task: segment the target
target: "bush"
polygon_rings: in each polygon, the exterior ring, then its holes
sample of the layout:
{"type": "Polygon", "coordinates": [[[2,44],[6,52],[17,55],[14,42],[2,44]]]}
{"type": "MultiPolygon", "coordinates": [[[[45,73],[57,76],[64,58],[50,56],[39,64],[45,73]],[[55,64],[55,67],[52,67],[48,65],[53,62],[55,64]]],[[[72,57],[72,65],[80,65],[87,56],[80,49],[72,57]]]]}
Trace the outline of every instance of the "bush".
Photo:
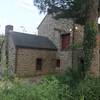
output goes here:
{"type": "Polygon", "coordinates": [[[0,84],[0,100],[100,100],[100,78],[95,79],[93,78],[88,78],[88,77],[83,80],[79,79],[74,79],[79,77],[77,75],[73,76],[72,72],[70,73],[66,73],[61,75],[57,75],[49,76],[46,77],[38,84],[27,83],[19,80],[9,81],[10,80],[5,81],[1,81],[0,84]]]}
{"type": "Polygon", "coordinates": [[[40,84],[36,85],[31,85],[33,84],[17,81],[19,82],[14,81],[13,83],[10,81],[5,81],[1,82],[0,87],[1,85],[0,90],[0,100],[66,100],[66,98],[71,98],[69,94],[69,88],[67,84],[65,86],[64,84],[60,85],[58,80],[54,77],[51,77],[51,80],[50,80],[46,78],[43,79],[40,84]]]}
{"type": "Polygon", "coordinates": [[[78,85],[82,80],[82,78],[78,71],[75,71],[71,69],[70,69],[66,71],[62,74],[55,75],[55,76],[59,81],[61,84],[67,84],[71,89],[72,87],[72,89],[77,87],[78,85]]]}
{"type": "Polygon", "coordinates": [[[70,70],[61,75],[56,75],[56,77],[60,82],[60,84],[67,84],[69,87],[69,93],[72,98],[69,99],[68,97],[65,99],[70,100],[100,100],[100,78],[92,78],[88,76],[86,76],[83,80],[79,74],[77,72],[70,70]]]}
{"type": "Polygon", "coordinates": [[[13,83],[9,81],[5,82],[7,81],[1,83],[3,84],[2,87],[0,89],[0,100],[34,100],[32,96],[35,95],[31,92],[33,92],[34,88],[33,86],[25,83],[15,82],[13,83]]]}
{"type": "Polygon", "coordinates": [[[86,78],[85,80],[81,81],[80,85],[78,86],[78,88],[77,88],[77,94],[76,95],[79,97],[82,96],[84,97],[84,100],[100,100],[100,78],[94,79],[94,78],[86,78]],[[78,95],[77,94],[78,94],[78,95]]]}

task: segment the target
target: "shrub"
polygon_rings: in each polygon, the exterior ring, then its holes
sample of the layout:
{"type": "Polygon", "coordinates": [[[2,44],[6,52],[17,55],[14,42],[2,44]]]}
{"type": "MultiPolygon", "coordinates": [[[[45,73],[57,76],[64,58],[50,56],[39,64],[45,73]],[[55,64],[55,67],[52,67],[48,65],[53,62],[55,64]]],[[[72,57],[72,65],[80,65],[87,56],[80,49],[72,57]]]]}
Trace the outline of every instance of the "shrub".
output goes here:
{"type": "Polygon", "coordinates": [[[35,91],[37,95],[37,99],[35,100],[66,100],[66,98],[71,98],[70,94],[69,93],[69,87],[66,83],[66,85],[64,84],[60,84],[59,82],[55,77],[51,76],[50,78],[50,75],[47,79],[47,77],[43,79],[43,80],[35,89],[35,91]]]}
{"type": "Polygon", "coordinates": [[[84,100],[100,100],[100,78],[95,78],[97,79],[91,78],[86,78],[85,80],[81,81],[80,85],[78,86],[77,91],[78,96],[84,96],[84,100]]]}
{"type": "Polygon", "coordinates": [[[19,80],[15,81],[17,80],[10,81],[8,80],[4,81],[6,80],[0,82],[0,100],[100,100],[100,78],[94,79],[95,78],[90,78],[88,77],[83,80],[80,79],[80,77],[78,77],[78,75],[73,72],[67,72],[64,74],[60,75],[54,75],[50,76],[50,75],[44,78],[43,79],[40,83],[36,84],[31,84],[33,83],[24,82],[19,80]]]}
{"type": "Polygon", "coordinates": [[[2,82],[2,84],[3,84],[1,88],[0,89],[0,100],[33,100],[33,97],[31,96],[35,95],[31,92],[34,90],[34,87],[31,85],[24,83],[19,83],[21,82],[14,83],[16,82],[13,83],[9,81],[6,82],[8,83],[2,82]]]}
{"type": "Polygon", "coordinates": [[[35,85],[28,83],[17,81],[19,82],[13,81],[14,82],[9,81],[5,81],[1,82],[0,87],[1,85],[0,90],[0,100],[66,100],[66,98],[71,98],[70,94],[69,93],[69,88],[67,84],[65,86],[64,84],[60,85],[58,80],[54,77],[51,77],[51,80],[50,80],[46,78],[43,79],[40,84],[35,85]]]}
{"type": "Polygon", "coordinates": [[[70,88],[76,88],[82,79],[82,78],[79,73],[79,72],[74,70],[70,68],[71,69],[69,69],[62,74],[59,74],[55,76],[59,81],[61,84],[68,84],[66,85],[70,86],[70,88]]]}

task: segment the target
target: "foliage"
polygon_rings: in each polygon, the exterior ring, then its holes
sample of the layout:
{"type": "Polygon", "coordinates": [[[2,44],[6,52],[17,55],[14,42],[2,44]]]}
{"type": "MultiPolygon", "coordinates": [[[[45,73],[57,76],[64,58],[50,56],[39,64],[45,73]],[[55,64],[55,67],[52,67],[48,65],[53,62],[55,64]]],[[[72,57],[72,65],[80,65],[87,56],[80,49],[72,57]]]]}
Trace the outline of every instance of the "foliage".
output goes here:
{"type": "Polygon", "coordinates": [[[60,75],[52,75],[46,76],[41,82],[37,84],[33,84],[28,82],[17,79],[15,79],[12,81],[7,80],[7,81],[4,80],[0,82],[0,100],[100,100],[100,78],[97,78],[97,79],[86,77],[83,81],[77,73],[73,71],[68,71],[70,72],[65,72],[64,74],[60,75]]]}
{"type": "Polygon", "coordinates": [[[85,26],[85,30],[84,28],[85,32],[84,40],[83,44],[84,56],[84,64],[85,70],[86,72],[89,68],[91,64],[93,55],[93,51],[96,45],[96,33],[97,35],[96,24],[94,23],[87,23],[85,26]]]}
{"type": "Polygon", "coordinates": [[[78,49],[83,47],[82,44],[83,43],[75,42],[69,46],[71,47],[69,48],[74,49],[78,49]]]}
{"type": "Polygon", "coordinates": [[[34,98],[30,96],[32,96],[32,92],[33,88],[31,85],[20,83],[16,82],[18,83],[13,83],[9,81],[8,80],[6,84],[3,83],[5,83],[5,81],[1,84],[4,84],[4,85],[2,85],[0,84],[2,87],[0,89],[0,99],[3,100],[29,100],[27,99],[32,100],[34,100],[31,98],[34,98]]]}
{"type": "Polygon", "coordinates": [[[40,99],[39,97],[39,100],[66,100],[66,98],[71,98],[69,91],[69,87],[66,83],[66,85],[64,84],[60,84],[59,80],[58,80],[54,77],[51,76],[49,79],[47,78],[44,79],[42,84],[39,85],[37,89],[37,91],[39,95],[40,99]]]}
{"type": "Polygon", "coordinates": [[[56,17],[56,19],[63,18],[72,18],[76,19],[76,21],[82,24],[85,22],[86,21],[84,21],[86,16],[84,15],[86,14],[82,13],[86,11],[86,6],[85,8],[86,5],[84,4],[86,4],[84,0],[34,0],[34,5],[38,7],[41,13],[42,12],[48,12],[49,14],[56,13],[55,19],[56,17]]]}
{"type": "Polygon", "coordinates": [[[2,81],[0,84],[0,100],[66,100],[66,98],[71,98],[69,94],[69,89],[68,85],[59,85],[59,81],[56,78],[52,77],[51,76],[51,80],[49,80],[45,78],[43,80],[40,84],[36,85],[31,84],[29,83],[18,81],[12,81],[14,82],[8,81],[2,81]]]}
{"type": "Polygon", "coordinates": [[[68,9],[69,5],[70,7],[73,2],[73,0],[34,0],[34,5],[38,7],[41,12],[46,12],[48,9],[50,12],[54,11],[52,12],[58,12],[64,9],[68,9]],[[53,10],[51,11],[49,10],[53,10]]]}
{"type": "Polygon", "coordinates": [[[78,87],[77,90],[77,94],[74,95],[78,97],[83,96],[84,98],[84,100],[100,100],[100,78],[95,79],[93,78],[87,78],[82,81],[81,82],[78,87]]]}
{"type": "MultiPolygon", "coordinates": [[[[63,18],[72,18],[74,19],[76,23],[80,24],[85,25],[86,19],[87,21],[87,15],[88,11],[87,13],[88,10],[87,10],[89,6],[89,2],[91,2],[91,0],[34,0],[34,5],[39,8],[40,12],[47,12],[51,14],[52,13],[56,13],[56,17],[55,17],[56,19],[63,18]]],[[[98,8],[100,7],[98,4],[98,8]]],[[[100,3],[100,0],[99,1],[100,3]]]]}
{"type": "Polygon", "coordinates": [[[0,36],[0,45],[1,45],[4,39],[4,36],[0,36]]]}
{"type": "Polygon", "coordinates": [[[66,72],[60,75],[61,74],[59,74],[55,76],[60,82],[62,84],[63,83],[64,84],[68,84],[68,86],[72,87],[70,88],[75,88],[79,83],[82,79],[82,78],[79,74],[79,72],[74,70],[71,68],[69,70],[65,71],[66,72]]]}
{"type": "MultiPolygon", "coordinates": [[[[66,84],[70,87],[69,91],[70,89],[70,94],[72,97],[73,98],[74,98],[74,100],[95,100],[100,100],[100,78],[92,78],[88,76],[85,77],[85,79],[80,79],[82,78],[78,75],[75,75],[78,73],[74,72],[69,73],[71,72],[68,73],[70,74],[67,73],[61,77],[59,77],[59,81],[62,83],[66,84]],[[75,74],[72,74],[73,73],[75,74]]],[[[71,99],[69,99],[65,98],[68,100],[73,100],[71,99]]]]}

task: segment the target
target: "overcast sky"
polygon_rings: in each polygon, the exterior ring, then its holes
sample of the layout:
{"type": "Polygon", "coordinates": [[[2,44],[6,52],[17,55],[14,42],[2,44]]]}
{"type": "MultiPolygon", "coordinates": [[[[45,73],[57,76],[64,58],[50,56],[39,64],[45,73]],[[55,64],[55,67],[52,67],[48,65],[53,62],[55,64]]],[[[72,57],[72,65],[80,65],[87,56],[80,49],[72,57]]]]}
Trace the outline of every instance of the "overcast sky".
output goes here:
{"type": "Polygon", "coordinates": [[[37,31],[37,27],[44,17],[46,15],[42,14],[39,14],[39,10],[35,7],[33,5],[33,0],[0,0],[0,33],[4,32],[4,28],[6,24],[7,25],[9,24],[14,26],[14,30],[17,31],[27,31],[29,33],[35,33],[37,31]],[[23,27],[24,25],[24,29],[23,27]]]}
{"type": "MultiPolygon", "coordinates": [[[[33,0],[0,0],[0,35],[3,31],[4,34],[4,29],[5,25],[8,25],[9,24],[14,26],[14,30],[17,31],[21,31],[21,32],[25,31],[29,33],[35,33],[37,32],[37,28],[40,23],[44,17],[46,15],[42,14],[39,14],[39,10],[35,7],[33,5],[33,0]]],[[[99,18],[99,22],[100,24],[100,20],[99,18]]]]}

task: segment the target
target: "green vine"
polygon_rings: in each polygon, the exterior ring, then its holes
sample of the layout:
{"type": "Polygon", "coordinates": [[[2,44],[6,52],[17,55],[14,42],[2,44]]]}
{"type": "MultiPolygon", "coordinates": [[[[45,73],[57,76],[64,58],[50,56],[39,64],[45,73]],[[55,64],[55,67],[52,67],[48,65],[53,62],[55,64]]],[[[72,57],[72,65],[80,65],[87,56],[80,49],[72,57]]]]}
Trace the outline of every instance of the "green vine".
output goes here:
{"type": "Polygon", "coordinates": [[[96,23],[87,23],[84,28],[84,34],[85,32],[83,45],[84,59],[84,69],[86,73],[87,71],[91,65],[92,60],[93,56],[93,51],[96,46],[96,33],[97,35],[96,23]]]}
{"type": "Polygon", "coordinates": [[[76,49],[82,48],[82,43],[79,42],[75,42],[71,44],[70,47],[70,48],[75,50],[76,49]]]}

